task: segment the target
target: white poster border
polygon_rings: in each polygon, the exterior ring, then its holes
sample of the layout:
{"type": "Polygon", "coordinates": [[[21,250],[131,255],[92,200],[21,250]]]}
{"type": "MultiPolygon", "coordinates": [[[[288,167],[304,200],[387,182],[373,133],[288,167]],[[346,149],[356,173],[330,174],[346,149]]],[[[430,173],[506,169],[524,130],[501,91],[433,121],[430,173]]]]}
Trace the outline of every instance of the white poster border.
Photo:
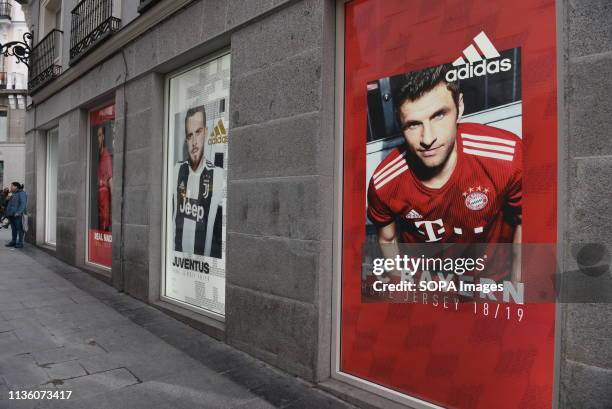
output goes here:
{"type": "Polygon", "coordinates": [[[170,84],[171,80],[200,66],[204,65],[231,53],[229,48],[225,48],[196,61],[166,75],[164,83],[164,116],[163,139],[163,153],[162,157],[164,169],[163,170],[163,183],[162,218],[161,241],[162,245],[161,258],[161,278],[159,290],[159,300],[212,319],[221,323],[225,323],[225,315],[203,308],[166,296],[166,274],[168,246],[167,242],[168,222],[168,191],[169,173],[172,167],[169,158],[169,122],[170,84]]]}

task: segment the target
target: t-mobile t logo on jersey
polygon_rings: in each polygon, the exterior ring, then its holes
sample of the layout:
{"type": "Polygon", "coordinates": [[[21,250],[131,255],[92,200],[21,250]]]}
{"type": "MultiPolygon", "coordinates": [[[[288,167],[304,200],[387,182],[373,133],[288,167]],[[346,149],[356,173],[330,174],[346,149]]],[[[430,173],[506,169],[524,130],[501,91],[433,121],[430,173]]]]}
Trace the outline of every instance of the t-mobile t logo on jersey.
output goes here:
{"type": "Polygon", "coordinates": [[[459,79],[464,79],[502,72],[509,71],[512,67],[512,61],[508,58],[500,59],[500,55],[498,51],[484,32],[480,32],[473,40],[486,59],[482,59],[480,53],[472,43],[464,49],[463,54],[467,60],[468,65],[463,57],[459,57],[452,63],[453,67],[462,67],[447,71],[446,78],[447,82],[453,82],[459,79]]]}
{"type": "Polygon", "coordinates": [[[420,233],[425,235],[429,238],[425,242],[434,242],[442,240],[442,236],[438,237],[436,234],[444,235],[445,231],[442,219],[438,219],[434,221],[423,221],[415,222],[415,225],[420,233]],[[434,225],[440,227],[438,230],[434,229],[434,225]],[[424,225],[424,231],[419,228],[424,225]]]}
{"type": "MultiPolygon", "coordinates": [[[[442,240],[446,230],[443,223],[443,219],[439,219],[432,221],[422,221],[414,222],[416,228],[419,233],[427,237],[426,242],[436,242],[442,240]],[[420,228],[423,226],[423,229],[420,228]]],[[[484,226],[473,227],[473,234],[478,235],[483,234],[485,230],[484,226]]],[[[462,236],[464,232],[463,228],[459,227],[453,227],[453,233],[458,236],[462,236]]]]}

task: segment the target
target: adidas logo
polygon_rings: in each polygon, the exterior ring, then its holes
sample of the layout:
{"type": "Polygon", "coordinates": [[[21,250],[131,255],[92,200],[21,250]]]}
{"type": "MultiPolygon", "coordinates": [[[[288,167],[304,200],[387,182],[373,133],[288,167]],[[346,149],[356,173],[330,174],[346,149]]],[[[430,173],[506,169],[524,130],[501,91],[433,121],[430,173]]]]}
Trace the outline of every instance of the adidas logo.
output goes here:
{"type": "Polygon", "coordinates": [[[447,82],[453,82],[459,79],[468,79],[474,77],[482,76],[486,74],[493,74],[508,71],[512,68],[512,61],[508,58],[500,59],[500,55],[498,51],[484,32],[480,32],[473,40],[475,44],[471,44],[463,50],[463,56],[459,57],[452,63],[453,67],[462,67],[450,70],[446,75],[447,82]],[[481,52],[484,57],[482,59],[481,52]]]}
{"type": "Polygon", "coordinates": [[[405,218],[408,219],[416,219],[424,217],[420,214],[414,209],[412,209],[409,213],[405,215],[405,218]]]}
{"type": "Polygon", "coordinates": [[[222,119],[219,119],[218,123],[213,128],[208,139],[208,145],[220,144],[224,144],[228,143],[228,134],[222,119]]]}

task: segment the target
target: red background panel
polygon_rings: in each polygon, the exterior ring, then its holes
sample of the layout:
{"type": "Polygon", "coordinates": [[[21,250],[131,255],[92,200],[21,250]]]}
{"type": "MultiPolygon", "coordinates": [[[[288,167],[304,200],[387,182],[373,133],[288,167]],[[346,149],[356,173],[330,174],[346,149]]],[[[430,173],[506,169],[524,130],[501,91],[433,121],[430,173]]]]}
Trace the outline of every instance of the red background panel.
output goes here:
{"type": "Polygon", "coordinates": [[[115,119],[115,105],[113,104],[103,108],[90,112],[90,123],[91,127],[99,125],[108,121],[111,121],[115,119]]]}
{"type": "Polygon", "coordinates": [[[112,267],[112,242],[107,241],[100,239],[107,235],[112,237],[112,233],[108,231],[89,229],[88,232],[89,257],[89,261],[110,268],[112,267]],[[99,238],[95,238],[97,234],[99,238]]]}
{"type": "MultiPolygon", "coordinates": [[[[524,162],[523,199],[523,243],[556,243],[557,124],[555,3],[550,0],[453,0],[443,1],[421,0],[355,0],[345,4],[345,74],[343,226],[341,341],[341,371],[443,406],[461,408],[551,408],[552,402],[554,340],[554,303],[510,305],[514,317],[510,320],[486,316],[480,311],[475,314],[473,303],[462,304],[458,309],[409,304],[363,304],[361,298],[361,273],[362,251],[365,237],[366,155],[367,82],[381,78],[454,61],[482,30],[499,50],[521,47],[522,74],[524,162]],[[520,306],[525,313],[519,323],[515,313],[520,306]]],[[[538,268],[525,268],[523,280],[528,295],[531,281],[535,285],[554,271],[554,253],[549,253],[549,260],[540,260],[538,268]]],[[[498,304],[489,304],[494,311],[498,304]]],[[[500,304],[502,311],[509,304],[500,304]]]]}

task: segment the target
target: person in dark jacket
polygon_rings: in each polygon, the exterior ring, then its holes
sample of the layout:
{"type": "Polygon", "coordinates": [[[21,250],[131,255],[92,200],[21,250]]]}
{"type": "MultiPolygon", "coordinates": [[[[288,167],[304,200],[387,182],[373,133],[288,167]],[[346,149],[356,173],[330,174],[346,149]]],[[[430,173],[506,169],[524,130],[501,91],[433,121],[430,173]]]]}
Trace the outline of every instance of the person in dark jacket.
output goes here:
{"type": "Polygon", "coordinates": [[[24,186],[17,182],[13,182],[10,187],[12,194],[6,206],[5,215],[9,218],[12,231],[12,238],[11,242],[7,243],[5,247],[14,247],[19,248],[23,247],[23,239],[24,235],[23,222],[23,215],[27,206],[27,195],[23,189],[24,186]]]}

